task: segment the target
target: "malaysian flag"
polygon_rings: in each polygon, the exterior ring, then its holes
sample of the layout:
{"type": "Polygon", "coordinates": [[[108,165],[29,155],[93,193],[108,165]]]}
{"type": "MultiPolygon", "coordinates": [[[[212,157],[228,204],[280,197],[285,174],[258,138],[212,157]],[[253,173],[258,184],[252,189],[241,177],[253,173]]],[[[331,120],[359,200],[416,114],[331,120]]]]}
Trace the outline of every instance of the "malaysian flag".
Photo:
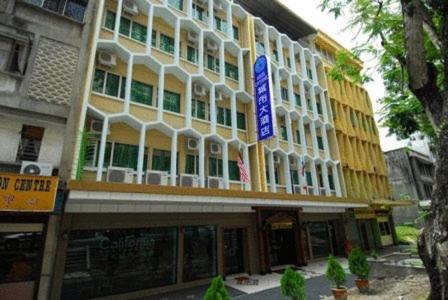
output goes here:
{"type": "Polygon", "coordinates": [[[303,156],[301,159],[301,172],[302,178],[305,174],[305,161],[303,156]]]}
{"type": "Polygon", "coordinates": [[[245,183],[249,183],[250,181],[249,175],[245,165],[242,158],[241,153],[239,153],[237,159],[237,164],[239,169],[240,179],[241,181],[245,183]]]}

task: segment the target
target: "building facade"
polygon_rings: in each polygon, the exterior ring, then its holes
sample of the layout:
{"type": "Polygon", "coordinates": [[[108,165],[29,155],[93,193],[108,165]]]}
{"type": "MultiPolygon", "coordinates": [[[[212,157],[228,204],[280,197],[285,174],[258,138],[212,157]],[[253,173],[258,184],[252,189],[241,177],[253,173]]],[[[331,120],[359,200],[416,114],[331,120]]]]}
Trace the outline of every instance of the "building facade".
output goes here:
{"type": "MultiPolygon", "coordinates": [[[[379,247],[391,245],[397,242],[394,229],[391,206],[405,204],[391,201],[391,190],[389,185],[387,168],[384,156],[381,149],[378,130],[375,123],[371,100],[366,90],[359,84],[350,79],[336,80],[327,75],[328,91],[336,132],[337,141],[341,155],[340,159],[345,184],[344,188],[348,198],[361,198],[370,203],[369,209],[355,209],[354,213],[355,219],[352,226],[356,227],[359,234],[354,242],[360,245],[366,250],[371,250],[379,247]]],[[[314,39],[316,50],[322,58],[328,75],[331,68],[336,62],[338,53],[347,50],[326,34],[320,31],[314,39]]],[[[346,62],[357,68],[362,69],[362,62],[352,57],[346,62]]]]}
{"type": "Polygon", "coordinates": [[[78,101],[82,82],[77,78],[82,78],[85,72],[83,63],[84,53],[83,48],[87,43],[89,35],[89,25],[84,21],[91,18],[87,1],[66,0],[62,1],[25,1],[1,0],[0,5],[0,137],[2,141],[0,148],[0,254],[2,258],[0,264],[0,294],[2,299],[47,299],[49,293],[56,247],[55,243],[59,219],[57,206],[62,202],[64,181],[68,178],[62,175],[67,162],[63,154],[67,149],[64,145],[64,139],[70,140],[66,132],[66,124],[70,118],[72,105],[78,101]]]}
{"type": "Polygon", "coordinates": [[[401,148],[385,152],[389,173],[389,177],[394,191],[393,198],[397,200],[404,199],[408,199],[417,200],[414,206],[394,208],[394,215],[395,221],[399,224],[416,222],[419,216],[419,206],[425,207],[429,205],[432,193],[434,170],[435,169],[434,162],[429,156],[408,148],[401,148]]]}

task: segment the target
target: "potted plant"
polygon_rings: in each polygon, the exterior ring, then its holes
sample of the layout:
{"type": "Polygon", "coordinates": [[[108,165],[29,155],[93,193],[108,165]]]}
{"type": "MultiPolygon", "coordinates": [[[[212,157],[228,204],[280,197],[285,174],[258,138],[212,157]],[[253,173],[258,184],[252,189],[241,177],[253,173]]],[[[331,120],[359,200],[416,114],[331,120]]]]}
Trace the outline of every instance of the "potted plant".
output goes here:
{"type": "Polygon", "coordinates": [[[348,296],[347,293],[347,289],[344,285],[346,281],[346,275],[344,270],[341,265],[336,258],[332,255],[330,255],[328,261],[326,273],[326,277],[333,283],[332,291],[333,295],[336,300],[346,300],[348,296]]]}
{"type": "Polygon", "coordinates": [[[281,292],[285,297],[289,297],[293,300],[306,300],[305,291],[305,279],[302,274],[296,272],[289,267],[287,267],[281,279],[281,292]]]}
{"type": "Polygon", "coordinates": [[[349,269],[351,273],[357,276],[357,278],[355,281],[358,288],[361,293],[367,293],[369,289],[369,283],[368,278],[370,271],[370,266],[364,253],[359,247],[355,247],[351,252],[348,257],[349,269]]]}
{"type": "Polygon", "coordinates": [[[230,300],[230,297],[225,287],[224,282],[221,276],[218,276],[213,279],[209,288],[208,288],[204,297],[204,300],[230,300]]]}

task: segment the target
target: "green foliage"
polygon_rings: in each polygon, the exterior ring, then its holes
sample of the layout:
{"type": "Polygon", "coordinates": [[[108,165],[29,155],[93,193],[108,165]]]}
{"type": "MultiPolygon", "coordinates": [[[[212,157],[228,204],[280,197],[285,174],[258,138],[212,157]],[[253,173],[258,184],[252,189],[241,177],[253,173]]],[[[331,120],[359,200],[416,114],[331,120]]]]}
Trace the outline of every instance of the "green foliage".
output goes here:
{"type": "Polygon", "coordinates": [[[338,288],[342,288],[346,281],[346,274],[344,270],[338,260],[332,255],[330,255],[327,264],[326,276],[328,280],[330,280],[335,287],[338,288]]]}
{"type": "Polygon", "coordinates": [[[374,250],[373,250],[370,255],[373,259],[378,259],[379,258],[379,254],[374,250]]]}
{"type": "Polygon", "coordinates": [[[400,244],[415,245],[417,244],[418,237],[420,232],[420,230],[414,227],[410,226],[396,226],[395,228],[399,242],[400,244]]]}
{"type": "Polygon", "coordinates": [[[204,297],[204,300],[230,300],[230,297],[225,287],[223,280],[221,276],[218,276],[213,279],[209,288],[208,288],[204,297]]]}
{"type": "Polygon", "coordinates": [[[285,297],[289,297],[293,300],[306,300],[305,291],[305,279],[302,274],[296,272],[289,267],[285,271],[281,279],[281,292],[285,297]]]}
{"type": "Polygon", "coordinates": [[[81,180],[82,178],[84,169],[85,161],[87,153],[87,142],[89,133],[85,131],[81,131],[81,140],[79,153],[77,166],[76,173],[76,180],[81,180]]]}
{"type": "MultiPolygon", "coordinates": [[[[380,124],[389,128],[389,134],[395,134],[402,139],[407,138],[412,134],[417,132],[428,136],[431,140],[433,145],[437,143],[436,133],[421,103],[412,93],[409,88],[409,76],[406,66],[406,57],[404,23],[400,3],[396,0],[384,0],[380,1],[364,0],[322,0],[321,9],[331,14],[336,18],[342,16],[347,10],[349,22],[346,28],[358,33],[354,38],[359,41],[357,45],[352,51],[355,56],[362,56],[369,60],[375,59],[378,63],[362,75],[361,70],[343,65],[347,63],[348,54],[337,58],[335,65],[330,73],[334,79],[340,79],[346,76],[356,81],[364,81],[372,70],[378,71],[381,75],[386,89],[386,96],[380,100],[382,107],[380,124]]],[[[425,31],[424,40],[424,45],[426,52],[426,61],[434,65],[437,72],[437,82],[441,91],[444,80],[444,68],[441,50],[425,31]]],[[[442,32],[442,11],[425,6],[437,32],[442,32]]]]}
{"type": "Polygon", "coordinates": [[[355,247],[350,253],[348,257],[349,269],[351,273],[355,275],[360,279],[367,279],[369,275],[370,271],[370,266],[365,255],[361,249],[359,247],[355,247]]]}

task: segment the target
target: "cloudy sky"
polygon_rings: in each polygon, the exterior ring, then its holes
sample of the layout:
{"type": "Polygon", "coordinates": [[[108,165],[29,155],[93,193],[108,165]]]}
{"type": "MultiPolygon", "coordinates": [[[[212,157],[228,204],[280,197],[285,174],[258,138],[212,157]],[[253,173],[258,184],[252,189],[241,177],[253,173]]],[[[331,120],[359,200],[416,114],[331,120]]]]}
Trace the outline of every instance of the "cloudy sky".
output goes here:
{"type": "MultiPolygon", "coordinates": [[[[342,29],[346,27],[348,16],[343,16],[336,20],[332,16],[325,13],[318,7],[322,0],[279,0],[296,13],[302,18],[315,27],[325,32],[344,46],[350,49],[352,47],[356,45],[356,42],[351,39],[356,35],[356,31],[347,31],[343,32],[342,29]]],[[[374,74],[373,81],[365,85],[365,86],[369,93],[373,104],[373,108],[376,114],[376,118],[378,121],[378,112],[381,107],[377,100],[384,96],[384,88],[382,80],[378,74],[374,74]]],[[[381,144],[384,151],[401,147],[407,145],[407,141],[397,141],[395,137],[387,137],[387,128],[381,128],[380,126],[381,144]]],[[[373,67],[375,64],[374,60],[369,62],[365,63],[366,67],[373,67]]]]}

